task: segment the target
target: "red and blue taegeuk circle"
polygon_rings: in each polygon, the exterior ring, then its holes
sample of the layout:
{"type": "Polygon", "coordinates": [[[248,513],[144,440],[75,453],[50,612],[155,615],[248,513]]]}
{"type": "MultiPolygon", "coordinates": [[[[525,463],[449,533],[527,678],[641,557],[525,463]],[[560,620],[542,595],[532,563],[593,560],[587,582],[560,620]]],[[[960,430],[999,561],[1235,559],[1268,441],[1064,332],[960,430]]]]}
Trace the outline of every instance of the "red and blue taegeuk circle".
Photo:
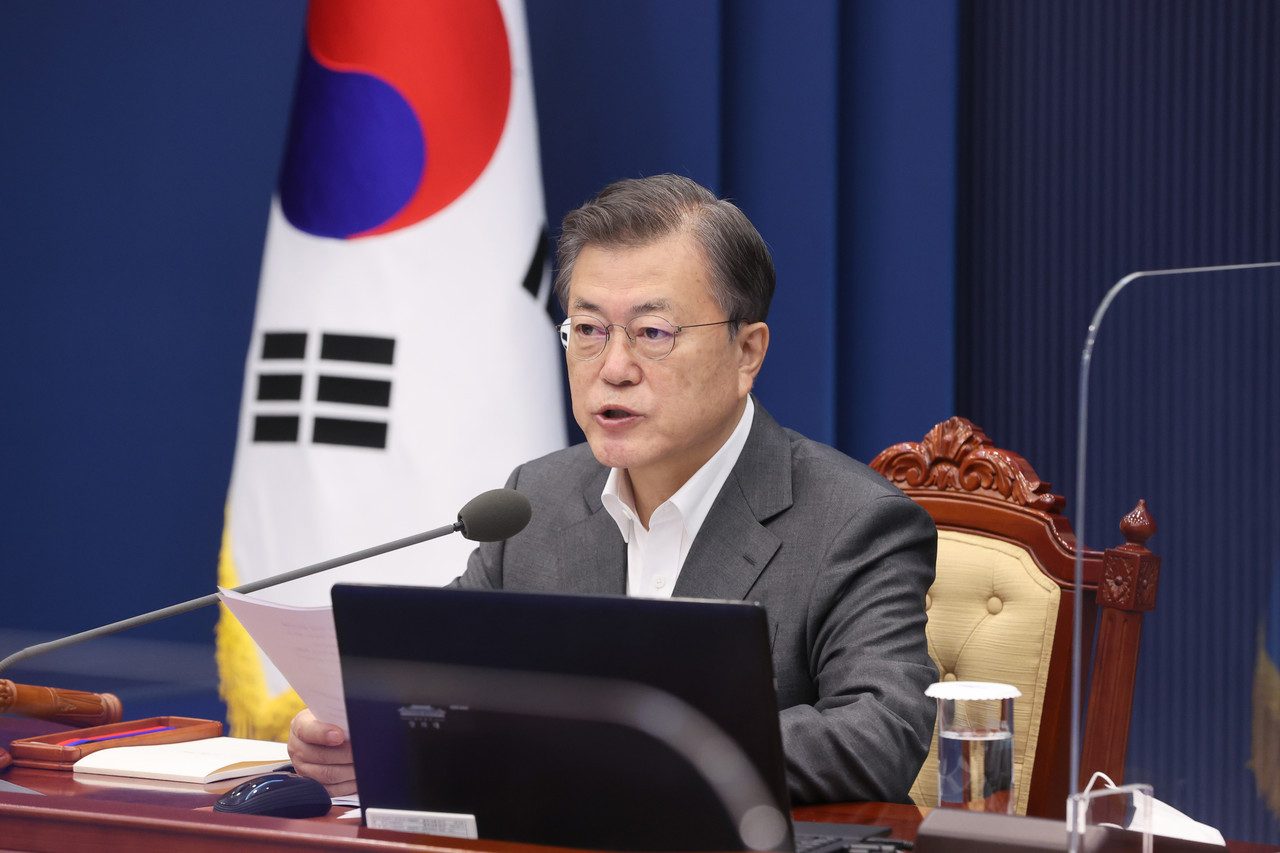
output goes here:
{"type": "Polygon", "coordinates": [[[284,214],[295,228],[321,237],[355,238],[388,233],[421,221],[446,207],[476,181],[494,154],[505,125],[511,96],[511,62],[506,30],[497,0],[312,0],[307,23],[307,43],[299,73],[279,192],[284,214]]]}

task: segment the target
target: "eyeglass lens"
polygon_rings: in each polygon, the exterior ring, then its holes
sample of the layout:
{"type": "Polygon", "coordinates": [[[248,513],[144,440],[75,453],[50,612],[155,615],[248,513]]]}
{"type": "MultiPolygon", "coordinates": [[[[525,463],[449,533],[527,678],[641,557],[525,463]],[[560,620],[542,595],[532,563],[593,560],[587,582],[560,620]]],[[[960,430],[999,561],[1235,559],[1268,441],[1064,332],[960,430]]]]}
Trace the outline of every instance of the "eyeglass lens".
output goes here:
{"type": "Polygon", "coordinates": [[[572,356],[585,360],[597,357],[604,349],[613,327],[623,328],[630,346],[640,356],[647,359],[656,360],[666,357],[672,350],[676,334],[676,327],[664,319],[654,315],[644,315],[634,318],[623,327],[619,324],[606,324],[597,318],[586,315],[574,315],[567,318],[560,326],[561,341],[572,356]]]}

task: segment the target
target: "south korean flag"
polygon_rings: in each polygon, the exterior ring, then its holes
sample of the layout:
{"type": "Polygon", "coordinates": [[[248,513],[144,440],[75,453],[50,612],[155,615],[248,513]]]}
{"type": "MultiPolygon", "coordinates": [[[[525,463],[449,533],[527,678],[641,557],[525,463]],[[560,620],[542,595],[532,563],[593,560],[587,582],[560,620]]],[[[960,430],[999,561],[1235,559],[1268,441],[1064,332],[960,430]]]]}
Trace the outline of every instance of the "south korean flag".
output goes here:
{"type": "MultiPolygon", "coordinates": [[[[503,484],[515,465],[565,445],[560,371],[563,360],[550,316],[547,242],[524,11],[518,0],[312,0],[279,191],[273,200],[246,376],[219,576],[221,586],[234,586],[450,523],[470,497],[503,484]]],[[[281,738],[300,704],[236,622],[225,610],[219,626],[219,665],[233,734],[281,738]]],[[[258,597],[301,606],[327,605],[330,585],[342,581],[441,585],[461,573],[473,544],[456,535],[256,593],[258,597]]]]}

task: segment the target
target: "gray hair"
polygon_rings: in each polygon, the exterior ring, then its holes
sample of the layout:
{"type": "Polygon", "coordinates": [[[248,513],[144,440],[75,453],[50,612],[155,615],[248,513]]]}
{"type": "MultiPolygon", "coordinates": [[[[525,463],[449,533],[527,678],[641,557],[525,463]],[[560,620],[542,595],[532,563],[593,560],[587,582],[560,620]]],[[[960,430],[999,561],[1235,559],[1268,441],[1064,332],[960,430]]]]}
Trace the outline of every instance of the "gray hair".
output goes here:
{"type": "Polygon", "coordinates": [[[687,231],[695,236],[712,277],[713,297],[731,322],[731,336],[740,324],[765,321],[777,279],[772,259],[763,238],[739,208],[686,177],[666,174],[645,178],[618,181],[604,188],[595,198],[565,216],[557,251],[558,271],[554,287],[562,308],[567,310],[569,285],[576,259],[587,244],[611,249],[643,247],[673,234],[687,231]]]}

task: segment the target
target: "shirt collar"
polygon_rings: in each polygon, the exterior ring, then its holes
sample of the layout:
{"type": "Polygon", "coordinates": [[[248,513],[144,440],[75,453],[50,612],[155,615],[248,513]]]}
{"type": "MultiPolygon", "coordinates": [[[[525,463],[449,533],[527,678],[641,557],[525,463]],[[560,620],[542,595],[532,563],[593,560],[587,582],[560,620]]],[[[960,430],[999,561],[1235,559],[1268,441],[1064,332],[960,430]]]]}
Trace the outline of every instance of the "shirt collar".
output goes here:
{"type": "MultiPolygon", "coordinates": [[[[754,403],[750,394],[742,416],[732,434],[715,454],[695,472],[675,494],[654,511],[653,518],[659,518],[668,504],[672,505],[682,519],[688,540],[695,538],[715,499],[739,458],[749,436],[754,414],[754,403]]],[[[635,509],[633,490],[625,469],[613,468],[608,475],[601,495],[602,503],[617,525],[625,541],[630,543],[634,525],[640,522],[635,509]]]]}

